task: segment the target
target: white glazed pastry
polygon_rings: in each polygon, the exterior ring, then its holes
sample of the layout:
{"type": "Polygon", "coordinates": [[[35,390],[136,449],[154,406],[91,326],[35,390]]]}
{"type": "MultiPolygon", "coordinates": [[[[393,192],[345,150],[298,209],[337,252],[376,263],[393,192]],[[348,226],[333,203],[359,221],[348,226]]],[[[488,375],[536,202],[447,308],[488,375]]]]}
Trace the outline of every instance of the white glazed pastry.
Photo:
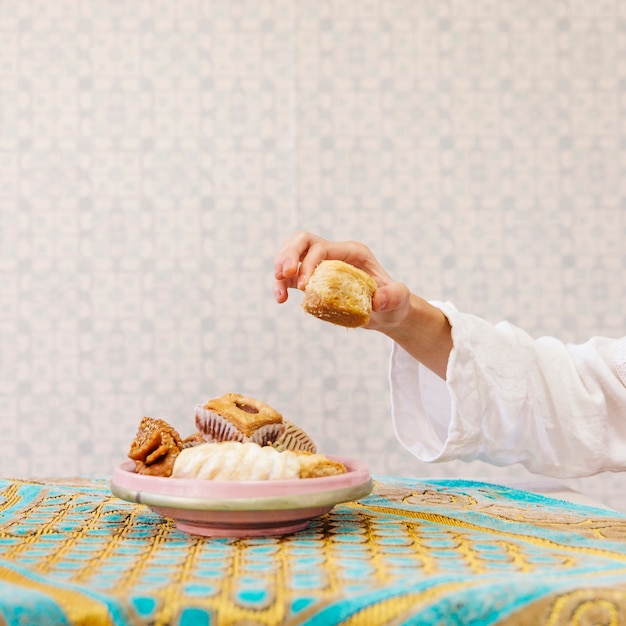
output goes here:
{"type": "Polygon", "coordinates": [[[219,480],[275,480],[299,478],[300,464],[295,454],[281,452],[269,446],[260,446],[252,442],[226,441],[228,442],[202,444],[182,450],[174,464],[172,475],[175,478],[185,478],[219,480]]]}
{"type": "Polygon", "coordinates": [[[178,478],[216,480],[283,480],[318,477],[345,473],[345,466],[320,454],[297,453],[288,450],[279,451],[270,446],[260,446],[256,443],[228,441],[229,442],[199,444],[182,450],[176,459],[171,477],[178,478]]]}

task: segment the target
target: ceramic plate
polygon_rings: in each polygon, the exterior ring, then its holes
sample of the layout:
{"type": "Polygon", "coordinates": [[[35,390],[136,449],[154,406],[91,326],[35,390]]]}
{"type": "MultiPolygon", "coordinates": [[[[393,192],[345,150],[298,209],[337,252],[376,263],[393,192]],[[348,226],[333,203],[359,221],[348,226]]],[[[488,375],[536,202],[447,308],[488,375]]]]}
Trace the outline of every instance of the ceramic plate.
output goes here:
{"type": "Polygon", "coordinates": [[[313,518],[328,512],[338,503],[356,500],[370,494],[373,484],[367,466],[360,461],[327,455],[328,457],[345,465],[348,471],[344,474],[329,477],[288,480],[248,481],[225,481],[182,479],[167,477],[156,477],[134,473],[134,461],[124,462],[115,469],[111,481],[111,489],[114,495],[128,501],[147,505],[159,514],[173,519],[177,527],[184,532],[207,536],[260,536],[285,534],[304,529],[313,518]]]}

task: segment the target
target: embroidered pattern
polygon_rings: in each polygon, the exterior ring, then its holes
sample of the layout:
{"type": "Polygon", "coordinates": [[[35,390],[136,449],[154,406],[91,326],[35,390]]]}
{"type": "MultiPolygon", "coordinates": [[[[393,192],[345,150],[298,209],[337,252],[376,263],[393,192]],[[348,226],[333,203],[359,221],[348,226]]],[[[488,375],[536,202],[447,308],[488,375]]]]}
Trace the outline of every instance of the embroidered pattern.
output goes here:
{"type": "Polygon", "coordinates": [[[626,623],[626,514],[567,503],[508,488],[467,481],[398,479],[384,477],[377,479],[374,494],[360,501],[337,506],[328,514],[313,520],[306,530],[282,537],[238,539],[197,537],[179,532],[172,523],[144,506],[124,502],[112,496],[105,480],[62,484],[0,479],[0,589],[0,623],[10,626],[49,623],[101,626],[192,624],[345,624],[420,623],[450,622],[491,624],[548,623],[556,626],[570,623],[571,616],[611,615],[614,623],[626,623]]]}

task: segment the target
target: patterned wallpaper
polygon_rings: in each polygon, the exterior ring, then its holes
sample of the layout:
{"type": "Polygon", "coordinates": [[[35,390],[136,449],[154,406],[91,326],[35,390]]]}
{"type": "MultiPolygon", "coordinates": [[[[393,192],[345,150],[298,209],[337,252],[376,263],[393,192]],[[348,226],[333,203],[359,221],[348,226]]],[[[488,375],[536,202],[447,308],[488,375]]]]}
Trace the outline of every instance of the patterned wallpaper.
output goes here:
{"type": "MultiPolygon", "coordinates": [[[[498,469],[479,464],[420,464],[395,442],[389,417],[387,339],[366,331],[339,329],[302,314],[297,293],[283,307],[275,304],[271,293],[273,252],[295,228],[305,228],[335,239],[365,240],[395,276],[426,297],[446,300],[493,321],[507,318],[535,335],[550,334],[578,342],[593,334],[624,334],[626,107],[626,3],[621,0],[198,0],[6,0],[0,3],[0,417],[2,421],[0,474],[17,476],[107,473],[123,459],[142,415],[166,418],[185,435],[193,431],[193,405],[232,390],[260,398],[309,430],[323,451],[364,458],[375,473],[508,479],[528,476],[520,467],[498,469]]],[[[571,482],[617,508],[622,507],[623,476],[613,475],[571,482]]]]}

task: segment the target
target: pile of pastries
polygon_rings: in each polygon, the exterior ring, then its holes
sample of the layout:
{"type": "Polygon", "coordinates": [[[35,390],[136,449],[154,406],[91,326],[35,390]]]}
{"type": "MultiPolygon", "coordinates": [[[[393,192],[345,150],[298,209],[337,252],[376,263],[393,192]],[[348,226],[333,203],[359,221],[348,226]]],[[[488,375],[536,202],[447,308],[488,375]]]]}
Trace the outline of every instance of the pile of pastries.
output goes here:
{"type": "Polygon", "coordinates": [[[195,407],[194,412],[196,431],[184,439],[166,420],[143,417],[127,456],[135,462],[135,472],[153,476],[218,480],[276,480],[320,477],[341,474],[347,471],[344,465],[317,452],[316,445],[304,430],[283,418],[281,414],[266,403],[240,394],[229,393],[195,407]]]}

